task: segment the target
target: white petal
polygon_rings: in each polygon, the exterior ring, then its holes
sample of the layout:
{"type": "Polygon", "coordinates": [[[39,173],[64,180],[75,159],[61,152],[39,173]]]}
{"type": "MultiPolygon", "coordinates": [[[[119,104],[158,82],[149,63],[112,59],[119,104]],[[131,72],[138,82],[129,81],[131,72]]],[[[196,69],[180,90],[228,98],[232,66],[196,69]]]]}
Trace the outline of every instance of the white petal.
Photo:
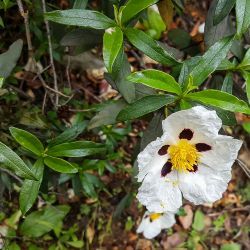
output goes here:
{"type": "Polygon", "coordinates": [[[161,222],[161,228],[164,229],[172,227],[176,222],[175,218],[175,214],[173,213],[167,212],[169,213],[165,213],[159,218],[161,222]]]}
{"type": "Polygon", "coordinates": [[[148,173],[153,172],[151,173],[159,172],[168,159],[168,154],[161,156],[158,153],[158,151],[162,146],[167,145],[171,143],[171,139],[168,135],[164,134],[163,135],[163,136],[148,144],[144,150],[139,154],[137,159],[139,171],[137,178],[140,183],[148,173]]]}
{"type": "Polygon", "coordinates": [[[142,220],[137,230],[137,233],[143,233],[144,237],[150,239],[151,239],[157,236],[161,231],[161,220],[160,220],[162,216],[157,219],[156,219],[151,222],[149,216],[150,214],[147,210],[144,215],[142,220]]]}
{"type": "Polygon", "coordinates": [[[242,145],[242,141],[235,139],[231,138],[233,137],[220,135],[218,136],[205,141],[201,141],[201,143],[205,143],[211,146],[213,148],[212,149],[201,153],[201,156],[200,161],[214,169],[216,171],[231,169],[232,166],[237,157],[239,151],[242,145]]]}
{"type": "Polygon", "coordinates": [[[217,115],[215,111],[211,111],[201,106],[197,106],[190,109],[176,112],[167,117],[162,123],[163,129],[164,132],[169,134],[176,139],[176,143],[179,139],[179,134],[185,129],[191,129],[194,133],[193,139],[191,141],[192,143],[196,143],[200,141],[204,136],[208,137],[212,136],[217,135],[219,130],[222,125],[221,119],[217,115]]]}
{"type": "Polygon", "coordinates": [[[182,204],[182,197],[177,181],[177,175],[176,171],[173,171],[165,177],[160,177],[160,173],[154,174],[148,174],[145,178],[140,187],[137,196],[138,200],[151,212],[159,213],[171,211],[169,212],[175,212],[182,204]]]}
{"type": "Polygon", "coordinates": [[[229,170],[221,171],[217,171],[203,164],[198,164],[198,171],[194,173],[179,173],[180,188],[184,197],[185,198],[196,205],[207,203],[212,203],[221,198],[223,193],[227,189],[227,185],[231,178],[231,171],[229,170]]]}

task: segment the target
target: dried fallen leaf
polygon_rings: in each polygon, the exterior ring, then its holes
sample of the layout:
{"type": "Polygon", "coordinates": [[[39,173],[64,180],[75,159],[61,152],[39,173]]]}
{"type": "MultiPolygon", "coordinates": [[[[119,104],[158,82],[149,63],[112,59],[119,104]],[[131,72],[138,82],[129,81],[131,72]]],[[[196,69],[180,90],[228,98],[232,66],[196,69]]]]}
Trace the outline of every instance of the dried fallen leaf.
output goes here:
{"type": "Polygon", "coordinates": [[[179,220],[181,224],[184,229],[189,229],[192,224],[193,217],[193,213],[192,208],[190,205],[186,205],[185,204],[184,209],[186,213],[186,215],[184,216],[179,216],[179,220]]]}

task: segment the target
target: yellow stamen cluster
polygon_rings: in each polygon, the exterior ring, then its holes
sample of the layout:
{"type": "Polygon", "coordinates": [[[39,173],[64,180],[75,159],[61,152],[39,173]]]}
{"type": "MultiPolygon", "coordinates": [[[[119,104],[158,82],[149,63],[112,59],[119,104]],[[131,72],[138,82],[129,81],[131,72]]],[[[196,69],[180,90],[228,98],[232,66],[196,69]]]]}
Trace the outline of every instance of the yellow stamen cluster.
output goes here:
{"type": "Polygon", "coordinates": [[[149,215],[151,221],[157,220],[157,219],[161,217],[162,214],[160,213],[153,213],[149,215]]]}
{"type": "Polygon", "coordinates": [[[199,159],[199,153],[196,148],[195,145],[190,144],[188,140],[186,139],[182,139],[175,145],[171,145],[168,149],[168,154],[169,154],[172,165],[172,169],[174,169],[178,171],[182,171],[194,170],[193,166],[197,164],[199,159]]]}

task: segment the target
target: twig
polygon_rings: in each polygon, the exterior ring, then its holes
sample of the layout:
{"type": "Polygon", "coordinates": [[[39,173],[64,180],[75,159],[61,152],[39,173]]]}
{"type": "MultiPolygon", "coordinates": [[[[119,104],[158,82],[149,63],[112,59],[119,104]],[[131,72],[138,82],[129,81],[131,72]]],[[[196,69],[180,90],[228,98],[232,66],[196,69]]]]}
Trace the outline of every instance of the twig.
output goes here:
{"type": "Polygon", "coordinates": [[[240,208],[238,208],[226,209],[221,212],[213,213],[207,215],[210,217],[214,217],[222,214],[226,212],[231,212],[229,213],[238,212],[245,211],[249,212],[250,210],[250,205],[240,208]]]}
{"type": "Polygon", "coordinates": [[[47,98],[48,91],[46,90],[45,89],[45,94],[43,100],[42,109],[42,113],[44,116],[45,112],[45,106],[47,98]]]}
{"type": "Polygon", "coordinates": [[[67,63],[66,71],[66,75],[68,83],[69,88],[72,89],[71,85],[70,72],[70,64],[71,60],[70,62],[70,56],[68,56],[67,63]]]}
{"type": "Polygon", "coordinates": [[[26,12],[25,13],[24,8],[21,0],[17,0],[17,4],[18,4],[19,11],[21,15],[24,19],[25,29],[27,42],[29,54],[33,59],[33,49],[31,39],[29,24],[29,20],[28,11],[26,12]]]}
{"type": "Polygon", "coordinates": [[[236,161],[238,164],[243,170],[247,176],[249,179],[250,177],[250,170],[245,163],[240,160],[241,159],[236,159],[236,161]]]}
{"type": "MultiPolygon", "coordinates": [[[[49,23],[45,18],[44,20],[46,28],[48,42],[49,48],[50,62],[52,69],[54,81],[54,89],[56,94],[55,95],[55,104],[57,108],[59,101],[58,87],[57,78],[53,56],[53,52],[51,40],[51,37],[49,23]]],[[[43,12],[46,13],[46,5],[45,0],[42,0],[43,12]]]]}

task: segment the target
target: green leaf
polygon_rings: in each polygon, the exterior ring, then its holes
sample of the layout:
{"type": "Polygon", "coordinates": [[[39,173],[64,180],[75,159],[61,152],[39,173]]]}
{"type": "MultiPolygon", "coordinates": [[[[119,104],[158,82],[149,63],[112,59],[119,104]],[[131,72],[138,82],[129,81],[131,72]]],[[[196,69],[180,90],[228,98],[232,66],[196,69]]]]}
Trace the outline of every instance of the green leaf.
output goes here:
{"type": "Polygon", "coordinates": [[[137,48],[147,55],[148,56],[158,62],[164,65],[170,66],[174,66],[180,64],[174,57],[172,53],[162,48],[159,44],[143,31],[132,28],[129,28],[125,30],[125,34],[130,42],[137,48]]]}
{"type": "Polygon", "coordinates": [[[84,242],[82,240],[79,240],[75,241],[69,241],[71,242],[67,241],[67,245],[71,246],[75,248],[80,248],[81,250],[84,245],[84,242]]]}
{"type": "Polygon", "coordinates": [[[198,65],[195,67],[193,69],[190,73],[191,76],[192,74],[193,80],[193,84],[196,86],[200,85],[211,73],[213,73],[227,55],[228,52],[232,44],[233,38],[234,37],[230,36],[222,39],[209,48],[209,49],[202,57],[198,65]]]}
{"type": "Polygon", "coordinates": [[[91,129],[102,126],[103,125],[109,125],[117,123],[116,118],[118,114],[126,105],[125,101],[121,99],[120,100],[108,104],[104,106],[104,108],[92,118],[89,124],[88,128],[91,129]]]}
{"type": "Polygon", "coordinates": [[[53,207],[52,206],[44,208],[40,211],[36,211],[32,213],[26,217],[24,222],[21,225],[20,229],[22,234],[29,237],[40,237],[46,233],[48,233],[59,225],[70,210],[70,207],[66,205],[59,205],[61,206],[57,206],[53,207]]]}
{"type": "Polygon", "coordinates": [[[19,200],[20,208],[22,212],[23,215],[27,213],[33,205],[35,201],[37,198],[40,187],[43,177],[44,168],[43,159],[42,160],[41,158],[36,161],[31,170],[33,172],[37,179],[37,181],[31,180],[25,180],[22,186],[20,193],[19,200]]]}
{"type": "Polygon", "coordinates": [[[20,145],[29,150],[35,154],[39,156],[41,156],[44,151],[44,149],[43,145],[39,139],[37,137],[30,133],[24,130],[13,127],[10,127],[9,129],[12,136],[20,145]]]}
{"type": "Polygon", "coordinates": [[[131,73],[131,69],[126,54],[122,51],[121,51],[117,59],[114,64],[112,75],[107,73],[106,75],[105,73],[105,78],[113,88],[117,90],[124,98],[128,103],[130,103],[134,101],[136,97],[135,92],[135,85],[127,80],[127,76],[131,73]]]}
{"type": "Polygon", "coordinates": [[[246,91],[249,104],[250,102],[250,72],[244,71],[243,73],[242,71],[243,78],[244,76],[246,87],[246,91]]]}
{"type": "Polygon", "coordinates": [[[218,0],[217,4],[216,5],[215,12],[213,17],[213,21],[214,25],[216,25],[222,21],[230,12],[235,4],[236,0],[229,0],[231,1],[225,0],[218,0]]]}
{"type": "Polygon", "coordinates": [[[79,26],[82,27],[96,29],[105,29],[116,26],[115,22],[111,19],[99,12],[95,11],[87,10],[74,9],[71,9],[67,10],[58,10],[50,12],[44,14],[46,19],[50,21],[67,25],[79,26]]]}
{"type": "Polygon", "coordinates": [[[182,29],[171,29],[168,33],[168,37],[171,42],[178,48],[183,49],[187,48],[190,45],[191,41],[191,35],[190,37],[189,33],[182,29]]]}
{"type": "Polygon", "coordinates": [[[0,90],[2,87],[4,82],[4,78],[0,76],[0,90]]]}
{"type": "Polygon", "coordinates": [[[5,53],[0,54],[0,77],[6,78],[9,76],[16,65],[17,62],[21,54],[22,49],[23,45],[23,41],[20,39],[16,41],[9,47],[8,51],[4,52],[5,53]]]}
{"type": "Polygon", "coordinates": [[[75,0],[74,2],[73,9],[85,9],[88,3],[88,0],[75,0]]]}
{"type": "Polygon", "coordinates": [[[231,111],[234,112],[240,112],[248,114],[250,114],[250,109],[247,103],[228,93],[217,90],[209,89],[210,90],[206,90],[198,92],[193,93],[189,93],[186,97],[192,100],[200,102],[204,104],[221,108],[225,110],[231,111]]]}
{"type": "Polygon", "coordinates": [[[117,218],[120,217],[123,211],[130,206],[130,205],[133,200],[133,194],[134,193],[130,192],[124,196],[117,206],[115,210],[113,216],[115,217],[113,218],[117,218]]]}
{"type": "Polygon", "coordinates": [[[228,244],[223,244],[220,249],[221,250],[241,250],[241,246],[239,244],[235,243],[226,243],[228,244]]]}
{"type": "Polygon", "coordinates": [[[226,75],[225,80],[224,78],[223,84],[221,90],[222,91],[232,94],[233,84],[233,74],[230,72],[229,71],[226,75]]]}
{"type": "Polygon", "coordinates": [[[44,158],[44,162],[47,166],[55,171],[62,173],[75,173],[79,171],[73,166],[73,165],[66,161],[62,159],[50,156],[48,156],[44,158]]]}
{"type": "Polygon", "coordinates": [[[166,105],[172,103],[176,100],[176,97],[169,95],[151,95],[142,98],[131,104],[126,107],[126,108],[119,112],[117,119],[118,121],[122,121],[131,120],[152,112],[157,110],[166,105]]]}
{"type": "Polygon", "coordinates": [[[237,35],[240,36],[244,34],[246,32],[250,25],[250,1],[248,0],[236,0],[236,15],[237,31],[237,35]]]}
{"type": "Polygon", "coordinates": [[[242,124],[242,126],[246,132],[250,134],[250,122],[246,122],[242,124]]]}
{"type": "Polygon", "coordinates": [[[47,154],[51,156],[68,157],[82,157],[104,153],[106,151],[105,146],[99,143],[95,143],[90,141],[75,141],[77,142],[62,143],[64,144],[57,145],[52,147],[48,149],[47,154]]]}
{"type": "Polygon", "coordinates": [[[232,22],[231,18],[229,15],[224,18],[221,22],[216,25],[214,25],[214,20],[215,12],[218,0],[213,0],[209,7],[208,14],[207,12],[205,24],[204,38],[206,47],[210,47],[221,39],[230,35],[232,35],[235,33],[235,29],[232,22]]]}
{"type": "Polygon", "coordinates": [[[155,89],[163,90],[168,92],[177,94],[178,95],[182,93],[181,87],[180,86],[171,75],[161,71],[152,69],[147,69],[149,70],[145,70],[131,74],[127,79],[131,81],[136,83],[140,83],[155,89]]]}
{"type": "Polygon", "coordinates": [[[113,65],[119,53],[123,47],[123,33],[119,27],[113,27],[115,28],[111,28],[107,29],[104,35],[103,40],[103,56],[105,65],[109,73],[110,72],[111,73],[113,69],[113,65]]]}
{"type": "Polygon", "coordinates": [[[193,229],[195,229],[197,231],[202,231],[204,229],[205,225],[205,217],[203,213],[199,210],[198,210],[195,212],[194,221],[192,225],[193,229]]]}
{"type": "Polygon", "coordinates": [[[250,48],[249,48],[246,53],[243,59],[240,64],[236,67],[236,69],[243,70],[250,70],[250,48]]]}
{"type": "Polygon", "coordinates": [[[49,143],[49,147],[51,147],[55,145],[61,144],[65,142],[69,142],[72,141],[78,137],[86,128],[88,124],[86,121],[82,121],[84,122],[80,122],[74,125],[70,128],[67,129],[62,133],[55,138],[50,141],[49,143]]]}
{"type": "Polygon", "coordinates": [[[30,179],[32,180],[36,180],[36,178],[32,172],[29,168],[18,155],[14,152],[8,147],[4,144],[0,142],[0,163],[7,167],[18,175],[24,178],[30,179]]]}
{"type": "Polygon", "coordinates": [[[121,17],[121,23],[124,24],[128,22],[134,17],[138,14],[143,10],[152,5],[158,2],[158,0],[145,0],[141,1],[135,0],[128,0],[128,1],[124,7],[124,8],[121,9],[121,13],[119,14],[121,17]]]}

